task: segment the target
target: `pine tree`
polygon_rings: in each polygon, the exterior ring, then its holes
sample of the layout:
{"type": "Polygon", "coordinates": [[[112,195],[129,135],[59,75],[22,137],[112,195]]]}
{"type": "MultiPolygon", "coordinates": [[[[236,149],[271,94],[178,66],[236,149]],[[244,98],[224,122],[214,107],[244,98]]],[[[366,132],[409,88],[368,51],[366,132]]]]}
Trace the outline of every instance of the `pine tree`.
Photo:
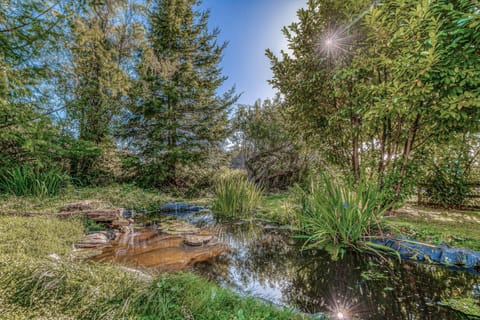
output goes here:
{"type": "Polygon", "coordinates": [[[71,159],[71,175],[84,180],[90,179],[94,162],[100,154],[102,147],[111,136],[112,124],[115,117],[120,113],[131,82],[126,69],[135,43],[134,27],[128,19],[129,10],[132,10],[127,1],[117,0],[90,1],[73,10],[71,17],[71,39],[69,48],[72,62],[70,71],[70,76],[73,94],[68,108],[69,118],[75,124],[78,137],[76,144],[78,150],[70,155],[71,159]]]}
{"type": "Polygon", "coordinates": [[[220,96],[216,92],[226,79],[218,66],[227,43],[218,44],[216,40],[219,33],[219,28],[209,32],[208,27],[209,11],[201,12],[197,10],[198,0],[156,0],[149,13],[148,47],[142,54],[138,69],[139,79],[137,89],[131,111],[131,116],[126,134],[135,138],[133,150],[137,151],[141,160],[147,184],[158,186],[166,184],[177,185],[176,172],[179,166],[186,163],[198,163],[205,159],[213,148],[218,147],[227,134],[228,117],[228,109],[237,100],[233,88],[220,96]]]}
{"type": "Polygon", "coordinates": [[[41,166],[45,164],[51,156],[51,141],[55,132],[52,128],[50,119],[51,107],[47,102],[46,92],[53,89],[48,85],[48,81],[51,76],[51,59],[56,50],[54,44],[59,35],[61,18],[59,11],[59,2],[34,0],[17,1],[7,0],[0,0],[0,167],[4,169],[10,166],[17,166],[27,162],[41,166]]]}

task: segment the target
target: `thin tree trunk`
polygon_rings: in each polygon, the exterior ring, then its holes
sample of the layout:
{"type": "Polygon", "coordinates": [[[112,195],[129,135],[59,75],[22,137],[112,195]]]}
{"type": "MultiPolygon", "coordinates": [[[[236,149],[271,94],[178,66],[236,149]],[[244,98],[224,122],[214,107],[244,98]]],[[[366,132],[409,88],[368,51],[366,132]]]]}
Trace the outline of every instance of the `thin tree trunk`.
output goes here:
{"type": "Polygon", "coordinates": [[[358,184],[360,180],[360,171],[359,150],[359,144],[358,123],[359,123],[358,116],[354,115],[351,119],[352,127],[353,131],[352,144],[352,166],[356,184],[358,184]]]}
{"type": "Polygon", "coordinates": [[[383,187],[383,175],[385,167],[385,149],[387,137],[387,120],[385,120],[383,124],[382,135],[380,141],[380,155],[378,169],[378,190],[380,191],[383,187]]]}
{"type": "Polygon", "coordinates": [[[404,147],[403,156],[402,166],[400,172],[399,180],[396,186],[395,191],[395,195],[393,203],[397,202],[401,192],[403,185],[407,167],[411,151],[412,151],[413,145],[415,141],[416,135],[419,128],[419,124],[421,116],[420,114],[417,114],[412,126],[409,131],[409,135],[404,147]]]}

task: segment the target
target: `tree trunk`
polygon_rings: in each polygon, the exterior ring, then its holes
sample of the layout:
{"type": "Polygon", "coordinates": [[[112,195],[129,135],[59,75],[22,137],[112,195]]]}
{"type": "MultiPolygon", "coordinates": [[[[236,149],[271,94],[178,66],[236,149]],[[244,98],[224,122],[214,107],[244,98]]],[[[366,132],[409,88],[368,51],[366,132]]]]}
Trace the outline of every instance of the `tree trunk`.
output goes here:
{"type": "Polygon", "coordinates": [[[385,120],[383,125],[382,136],[380,140],[380,155],[378,169],[378,190],[381,191],[383,187],[383,176],[385,168],[385,148],[387,137],[387,120],[385,120]]]}
{"type": "Polygon", "coordinates": [[[403,160],[399,178],[398,182],[395,189],[395,196],[392,205],[398,201],[403,185],[407,167],[411,151],[412,151],[416,136],[417,132],[419,128],[419,124],[421,116],[422,115],[418,114],[417,115],[409,131],[409,135],[407,141],[405,142],[403,154],[403,160]]]}
{"type": "Polygon", "coordinates": [[[355,180],[355,183],[358,184],[360,180],[360,171],[359,148],[359,140],[358,126],[360,122],[358,115],[353,115],[351,118],[351,124],[353,132],[352,141],[352,168],[355,180]]]}

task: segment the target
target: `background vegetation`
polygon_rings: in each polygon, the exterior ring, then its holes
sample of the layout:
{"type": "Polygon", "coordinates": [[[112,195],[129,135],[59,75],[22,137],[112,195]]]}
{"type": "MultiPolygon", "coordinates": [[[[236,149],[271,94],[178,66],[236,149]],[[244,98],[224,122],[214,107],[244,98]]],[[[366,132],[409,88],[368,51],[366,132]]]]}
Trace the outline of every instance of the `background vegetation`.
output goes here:
{"type": "Polygon", "coordinates": [[[273,72],[271,83],[278,91],[278,97],[231,109],[237,98],[233,89],[223,92],[219,89],[226,79],[219,65],[226,44],[218,41],[219,29],[208,28],[209,12],[199,11],[196,0],[169,1],[156,0],[147,6],[142,2],[117,0],[56,2],[29,0],[19,3],[5,0],[0,11],[0,120],[0,191],[18,194],[56,195],[68,183],[81,186],[127,182],[190,196],[210,192],[218,168],[231,166],[246,170],[249,180],[268,190],[285,190],[325,170],[353,181],[372,181],[393,205],[416,194],[424,202],[445,206],[466,205],[479,180],[479,38],[478,3],[466,0],[440,1],[386,0],[372,6],[370,1],[309,0],[297,13],[298,21],[284,28],[284,34],[291,50],[276,56],[267,49],[273,72]]]}

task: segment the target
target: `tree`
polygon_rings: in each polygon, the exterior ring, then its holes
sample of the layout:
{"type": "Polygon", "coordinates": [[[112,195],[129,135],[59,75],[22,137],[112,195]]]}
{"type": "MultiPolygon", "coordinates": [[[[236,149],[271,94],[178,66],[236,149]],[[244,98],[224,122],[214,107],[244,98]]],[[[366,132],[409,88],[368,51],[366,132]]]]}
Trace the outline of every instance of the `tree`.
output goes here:
{"type": "Polygon", "coordinates": [[[137,25],[132,21],[133,7],[126,1],[111,0],[99,2],[95,1],[89,1],[84,5],[72,8],[70,20],[70,38],[69,47],[71,66],[68,83],[73,91],[68,104],[68,114],[76,128],[74,132],[78,137],[78,141],[70,140],[70,148],[75,151],[70,154],[71,160],[70,167],[71,175],[85,181],[90,180],[95,160],[100,156],[103,147],[111,138],[113,120],[122,111],[131,82],[128,72],[127,73],[137,37],[136,32],[137,25]]]}
{"type": "Polygon", "coordinates": [[[56,51],[54,44],[61,34],[59,26],[63,16],[59,13],[58,2],[29,0],[20,2],[16,1],[2,0],[0,4],[0,66],[0,166],[6,168],[27,163],[41,167],[47,165],[51,160],[51,151],[55,149],[56,139],[59,133],[52,125],[49,116],[52,111],[49,105],[48,92],[52,90],[48,82],[51,75],[51,58],[56,51]]]}
{"type": "Polygon", "coordinates": [[[263,103],[259,100],[252,106],[240,105],[233,120],[235,131],[234,139],[239,158],[243,159],[243,165],[247,171],[249,180],[270,189],[285,189],[301,179],[307,170],[306,155],[302,153],[303,143],[297,143],[290,133],[283,114],[280,97],[273,99],[267,99],[263,103]]]}
{"type": "MultiPolygon", "coordinates": [[[[356,105],[349,99],[352,95],[352,84],[350,83],[340,91],[335,80],[336,73],[351,62],[351,56],[344,51],[352,52],[358,46],[359,40],[363,38],[362,29],[357,27],[349,29],[342,28],[347,25],[364,9],[369,5],[371,1],[361,1],[349,2],[332,0],[328,1],[309,0],[306,8],[298,10],[298,21],[284,28],[283,32],[288,41],[292,54],[282,52],[281,59],[275,56],[271,51],[267,50],[267,55],[271,60],[274,76],[270,83],[285,96],[285,104],[287,113],[291,115],[290,120],[295,122],[299,132],[311,145],[315,145],[323,151],[324,157],[334,164],[344,169],[352,168],[353,174],[358,181],[360,173],[358,149],[360,144],[358,133],[358,128],[361,122],[357,110],[360,106],[356,105]],[[327,41],[338,41],[332,49],[327,41]]],[[[350,76],[344,79],[349,82],[353,82],[350,76]]]]}
{"type": "Polygon", "coordinates": [[[148,17],[148,39],[149,47],[142,52],[137,71],[139,79],[133,95],[130,118],[125,134],[134,138],[131,151],[136,154],[143,170],[142,176],[148,185],[177,185],[176,173],[178,166],[187,163],[198,163],[207,158],[210,149],[218,148],[228,133],[228,109],[236,100],[233,88],[221,96],[216,93],[225,80],[218,65],[226,43],[219,45],[216,40],[220,29],[208,30],[209,11],[199,12],[195,8],[199,1],[193,0],[156,0],[153,5],[148,17]]]}
{"type": "Polygon", "coordinates": [[[311,1],[306,9],[298,11],[299,22],[284,30],[293,52],[293,56],[283,53],[281,60],[268,51],[274,74],[272,82],[285,96],[287,108],[295,121],[315,139],[320,140],[319,147],[331,162],[350,163],[351,172],[357,182],[362,172],[368,178],[378,178],[379,189],[389,191],[394,202],[401,198],[407,181],[414,176],[415,169],[424,164],[426,153],[431,144],[448,139],[455,133],[478,128],[479,71],[478,67],[479,51],[478,5],[468,0],[457,0],[447,4],[439,1],[388,0],[380,2],[374,7],[365,6],[366,12],[341,1],[311,1]],[[347,27],[339,28],[336,37],[345,39],[337,44],[345,53],[333,56],[317,49],[322,43],[322,34],[328,34],[332,20],[347,27]]]}

